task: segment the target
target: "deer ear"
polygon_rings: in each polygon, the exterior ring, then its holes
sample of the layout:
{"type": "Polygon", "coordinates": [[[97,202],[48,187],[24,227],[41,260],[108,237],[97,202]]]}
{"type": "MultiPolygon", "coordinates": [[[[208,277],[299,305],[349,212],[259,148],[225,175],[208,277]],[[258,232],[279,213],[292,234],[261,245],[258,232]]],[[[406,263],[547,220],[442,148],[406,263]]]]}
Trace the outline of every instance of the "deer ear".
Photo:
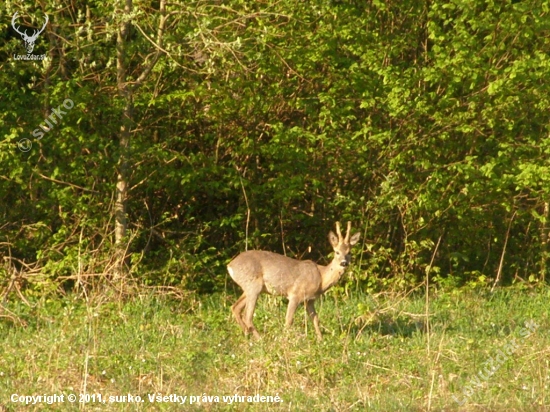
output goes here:
{"type": "Polygon", "coordinates": [[[352,246],[356,244],[359,241],[360,237],[360,232],[358,232],[352,236],[350,240],[350,245],[352,246]]]}
{"type": "Polygon", "coordinates": [[[330,230],[328,237],[330,244],[335,248],[338,246],[339,242],[339,240],[337,236],[331,231],[330,230]]]}

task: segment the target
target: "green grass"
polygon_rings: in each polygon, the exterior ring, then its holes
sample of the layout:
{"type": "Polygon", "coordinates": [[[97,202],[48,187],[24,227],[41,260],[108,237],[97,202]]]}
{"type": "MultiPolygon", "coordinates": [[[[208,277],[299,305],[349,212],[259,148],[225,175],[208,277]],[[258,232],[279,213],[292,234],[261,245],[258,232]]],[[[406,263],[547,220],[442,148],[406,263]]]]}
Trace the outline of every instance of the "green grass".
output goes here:
{"type": "Polygon", "coordinates": [[[78,403],[70,404],[66,398],[69,393],[109,396],[140,395],[145,403],[87,403],[80,410],[115,411],[228,410],[342,411],[355,410],[384,411],[514,411],[542,411],[550,407],[549,376],[550,344],[548,309],[550,289],[534,291],[503,289],[491,294],[487,291],[456,290],[452,292],[434,292],[430,297],[428,323],[423,293],[404,295],[392,294],[340,296],[335,290],[317,303],[325,339],[317,343],[311,324],[306,321],[303,309],[298,309],[293,329],[284,331],[285,301],[263,295],[257,307],[255,323],[263,338],[257,342],[243,336],[230,315],[230,305],[236,297],[220,295],[176,301],[164,296],[141,296],[125,302],[109,302],[97,297],[88,302],[69,298],[36,303],[32,308],[22,303],[6,304],[7,310],[0,313],[0,410],[48,410],[71,411],[80,409],[78,403]],[[473,386],[473,393],[465,399],[464,390],[472,387],[471,380],[515,337],[515,350],[493,375],[473,386]],[[193,396],[220,396],[220,402],[207,403],[181,406],[173,403],[150,403],[146,394],[193,396]],[[26,395],[65,394],[65,402],[52,405],[41,403],[24,407],[10,400],[12,394],[26,395]],[[221,396],[244,395],[281,396],[283,403],[224,403],[221,396]],[[522,329],[530,319],[539,325],[528,338],[522,329]]]}

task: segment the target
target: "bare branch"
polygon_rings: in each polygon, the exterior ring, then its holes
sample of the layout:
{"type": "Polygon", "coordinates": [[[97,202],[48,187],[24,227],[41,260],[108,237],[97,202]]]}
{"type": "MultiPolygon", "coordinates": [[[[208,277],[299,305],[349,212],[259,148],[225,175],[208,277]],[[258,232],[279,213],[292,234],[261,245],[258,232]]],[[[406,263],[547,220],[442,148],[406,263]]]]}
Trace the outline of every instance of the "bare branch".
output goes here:
{"type": "Polygon", "coordinates": [[[44,179],[57,183],[67,185],[84,191],[94,193],[99,193],[98,191],[82,187],[72,183],[68,182],[61,181],[53,178],[51,178],[40,173],[37,174],[44,179]]]}
{"type": "Polygon", "coordinates": [[[163,41],[165,28],[167,19],[166,12],[166,0],[161,0],[159,9],[160,11],[160,17],[159,26],[158,26],[156,43],[149,38],[139,26],[138,24],[134,24],[138,29],[157,49],[157,50],[153,58],[142,73],[136,80],[133,87],[135,89],[139,87],[146,78],[147,78],[159,59],[161,52],[168,54],[163,48],[163,41]]]}

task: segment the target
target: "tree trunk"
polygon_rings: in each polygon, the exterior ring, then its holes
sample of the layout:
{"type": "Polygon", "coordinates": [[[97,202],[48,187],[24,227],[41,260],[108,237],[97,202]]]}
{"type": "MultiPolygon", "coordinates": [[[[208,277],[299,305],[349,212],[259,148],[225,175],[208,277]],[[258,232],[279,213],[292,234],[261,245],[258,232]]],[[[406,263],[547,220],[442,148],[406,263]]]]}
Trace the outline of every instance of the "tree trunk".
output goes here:
{"type": "Polygon", "coordinates": [[[543,214],[544,220],[541,226],[540,232],[541,248],[540,276],[540,280],[544,283],[546,279],[546,275],[548,268],[548,259],[549,255],[548,244],[548,220],[550,217],[550,202],[544,202],[544,207],[543,214]]]}
{"type": "Polygon", "coordinates": [[[115,245],[121,245],[126,235],[127,229],[126,204],[128,185],[128,168],[130,144],[130,134],[132,114],[132,105],[133,105],[131,93],[127,93],[130,95],[126,97],[125,108],[123,114],[122,124],[120,129],[119,146],[119,157],[116,189],[115,208],[115,245]]]}
{"type": "Polygon", "coordinates": [[[125,0],[124,15],[117,34],[117,85],[120,97],[124,100],[124,107],[121,122],[119,141],[119,159],[117,167],[117,177],[115,203],[115,235],[116,257],[116,267],[114,273],[115,280],[122,280],[126,275],[125,262],[126,248],[123,241],[126,237],[127,229],[126,205],[128,188],[128,173],[129,151],[131,135],[132,115],[132,92],[126,80],[128,71],[126,58],[127,42],[130,26],[129,16],[133,7],[132,0],[125,0]]]}
{"type": "Polygon", "coordinates": [[[133,123],[133,93],[148,77],[158,60],[162,51],[163,39],[166,21],[166,0],[161,0],[159,8],[160,18],[157,33],[156,52],[137,79],[131,84],[127,81],[128,73],[128,57],[127,57],[129,33],[131,26],[130,16],[133,9],[133,0],[125,0],[122,20],[117,35],[117,84],[119,95],[125,104],[122,114],[119,141],[119,159],[117,167],[117,178],[115,202],[115,233],[116,259],[115,280],[122,280],[126,277],[127,225],[127,195],[129,187],[129,166],[131,159],[130,149],[131,145],[131,130],[133,123]]]}

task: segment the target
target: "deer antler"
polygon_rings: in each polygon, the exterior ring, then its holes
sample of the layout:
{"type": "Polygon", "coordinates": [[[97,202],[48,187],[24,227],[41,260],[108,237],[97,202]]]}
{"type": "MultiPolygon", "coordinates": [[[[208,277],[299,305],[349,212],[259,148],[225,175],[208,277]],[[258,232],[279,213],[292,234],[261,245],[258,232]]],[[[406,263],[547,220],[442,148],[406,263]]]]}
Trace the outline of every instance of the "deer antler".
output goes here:
{"type": "Polygon", "coordinates": [[[350,242],[351,226],[351,221],[348,221],[347,228],[347,229],[346,235],[344,240],[347,244],[348,243],[350,242]]]}
{"type": "Polygon", "coordinates": [[[18,17],[18,12],[17,12],[13,15],[12,20],[12,26],[16,32],[22,36],[27,37],[26,32],[24,33],[18,30],[18,29],[15,25],[15,21],[18,17]]]}
{"type": "Polygon", "coordinates": [[[40,30],[34,35],[32,36],[36,38],[39,34],[43,32],[45,28],[49,21],[49,19],[47,15],[45,15],[45,20],[44,24],[40,30]]]}
{"type": "Polygon", "coordinates": [[[338,241],[341,242],[343,238],[341,232],[340,223],[338,222],[335,223],[336,229],[336,233],[338,237],[338,241]]]}

